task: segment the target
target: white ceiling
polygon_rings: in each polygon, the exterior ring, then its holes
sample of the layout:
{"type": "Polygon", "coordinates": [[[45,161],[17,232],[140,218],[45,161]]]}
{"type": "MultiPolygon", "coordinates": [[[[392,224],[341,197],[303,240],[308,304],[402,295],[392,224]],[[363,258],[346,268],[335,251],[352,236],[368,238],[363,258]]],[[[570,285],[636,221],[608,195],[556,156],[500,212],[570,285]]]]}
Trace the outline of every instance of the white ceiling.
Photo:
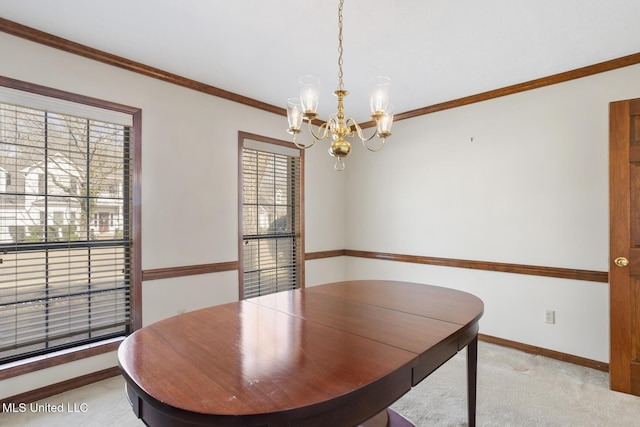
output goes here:
{"type": "MultiPolygon", "coordinates": [[[[346,114],[364,122],[368,117],[367,81],[376,74],[392,77],[392,101],[396,113],[403,112],[535,79],[640,52],[640,0],[344,0],[344,84],[350,93],[345,102],[346,114]]],[[[110,53],[280,107],[285,107],[287,98],[297,96],[297,78],[305,74],[317,74],[323,79],[320,111],[322,120],[335,111],[335,98],[331,95],[337,84],[337,0],[181,0],[0,0],[1,17],[110,53]]]]}

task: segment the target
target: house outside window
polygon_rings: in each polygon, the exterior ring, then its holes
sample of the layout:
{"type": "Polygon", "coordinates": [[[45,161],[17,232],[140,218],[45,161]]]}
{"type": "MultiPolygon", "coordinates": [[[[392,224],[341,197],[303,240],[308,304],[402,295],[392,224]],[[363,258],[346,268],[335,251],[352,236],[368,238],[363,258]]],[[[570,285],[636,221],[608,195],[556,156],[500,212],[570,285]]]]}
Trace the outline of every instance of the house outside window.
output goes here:
{"type": "Polygon", "coordinates": [[[14,177],[0,189],[0,364],[127,335],[131,331],[133,270],[132,187],[132,160],[133,115],[0,86],[0,168],[14,177]],[[104,227],[93,227],[92,219],[99,212],[107,212],[109,218],[104,227]],[[125,189],[118,197],[103,197],[114,185],[125,189]]]}
{"type": "Polygon", "coordinates": [[[304,153],[292,144],[241,132],[239,136],[240,156],[240,225],[241,229],[240,254],[241,265],[240,298],[248,298],[303,287],[304,245],[304,231],[302,211],[303,189],[303,173],[304,153]]]}

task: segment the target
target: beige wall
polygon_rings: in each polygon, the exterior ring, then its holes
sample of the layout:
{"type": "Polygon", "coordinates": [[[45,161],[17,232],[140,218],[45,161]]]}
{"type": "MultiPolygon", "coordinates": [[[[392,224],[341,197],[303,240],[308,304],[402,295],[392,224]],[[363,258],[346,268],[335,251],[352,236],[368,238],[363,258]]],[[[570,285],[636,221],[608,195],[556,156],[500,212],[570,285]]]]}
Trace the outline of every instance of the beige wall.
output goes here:
{"type": "MultiPolygon", "coordinates": [[[[136,107],[142,108],[142,269],[150,269],[233,261],[238,259],[237,136],[239,130],[288,141],[286,118],[72,55],[0,33],[0,75],[136,107]]],[[[344,204],[343,182],[347,176],[336,175],[326,150],[321,148],[307,153],[305,180],[307,193],[306,208],[306,250],[311,252],[345,247],[345,238],[341,222],[331,222],[329,218],[333,212],[341,211],[344,204]]],[[[143,282],[143,324],[148,324],[180,312],[238,300],[238,276],[236,271],[143,282]]],[[[115,352],[9,379],[0,382],[0,399],[85,374],[117,365],[115,352]]],[[[317,260],[323,268],[314,268],[314,262],[309,263],[306,280],[310,285],[343,279],[345,270],[344,259],[317,260]]]]}
{"type": "MultiPolygon", "coordinates": [[[[640,64],[598,75],[399,122],[394,126],[392,139],[382,155],[374,156],[356,152],[350,165],[348,195],[348,248],[361,250],[599,271],[608,271],[608,105],[611,101],[640,97],[640,64]]],[[[472,270],[352,259],[348,266],[348,278],[388,277],[454,287],[476,294],[485,301],[485,313],[481,323],[481,333],[605,362],[609,360],[609,327],[608,284],[472,270]],[[544,324],[545,309],[556,310],[556,325],[544,324]]]]}
{"type": "MultiPolygon", "coordinates": [[[[322,145],[306,152],[306,252],[343,248],[607,271],[608,242],[607,149],[607,103],[612,100],[640,97],[640,67],[634,67],[396,123],[387,147],[376,155],[356,147],[342,175],[333,172],[333,162],[322,145]]],[[[287,140],[285,118],[61,52],[0,33],[0,75],[142,108],[142,269],[232,261],[237,259],[237,134],[239,130],[287,140]]],[[[449,286],[470,291],[485,299],[486,309],[480,332],[601,361],[608,361],[608,284],[338,257],[306,263],[307,285],[352,278],[388,278],[449,286]],[[542,323],[546,308],[557,310],[555,326],[542,323]]],[[[179,312],[237,300],[237,272],[221,273],[143,282],[143,321],[145,325],[179,312]]],[[[0,399],[115,365],[115,352],[0,382],[0,399]]]]}

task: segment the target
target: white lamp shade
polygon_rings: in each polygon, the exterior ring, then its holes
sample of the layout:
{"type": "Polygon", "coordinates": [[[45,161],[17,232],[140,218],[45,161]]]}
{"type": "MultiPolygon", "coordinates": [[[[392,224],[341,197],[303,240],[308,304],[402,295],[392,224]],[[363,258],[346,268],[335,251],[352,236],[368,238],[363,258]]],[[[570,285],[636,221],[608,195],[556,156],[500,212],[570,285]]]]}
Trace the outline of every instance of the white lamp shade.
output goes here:
{"type": "Polygon", "coordinates": [[[300,77],[299,81],[300,95],[300,100],[303,111],[303,113],[316,113],[318,107],[318,103],[320,87],[320,79],[316,76],[308,75],[306,76],[300,77]]]}
{"type": "Polygon", "coordinates": [[[386,135],[390,134],[391,129],[393,122],[394,115],[391,107],[389,107],[387,111],[382,115],[378,121],[378,134],[382,135],[386,135]]]}
{"type": "Polygon", "coordinates": [[[377,76],[370,81],[369,90],[369,94],[371,113],[373,114],[377,114],[387,112],[390,94],[390,78],[385,76],[377,76]]]}
{"type": "Polygon", "coordinates": [[[303,112],[301,104],[299,98],[290,98],[287,102],[287,115],[289,127],[290,130],[299,130],[303,119],[303,112]]]}

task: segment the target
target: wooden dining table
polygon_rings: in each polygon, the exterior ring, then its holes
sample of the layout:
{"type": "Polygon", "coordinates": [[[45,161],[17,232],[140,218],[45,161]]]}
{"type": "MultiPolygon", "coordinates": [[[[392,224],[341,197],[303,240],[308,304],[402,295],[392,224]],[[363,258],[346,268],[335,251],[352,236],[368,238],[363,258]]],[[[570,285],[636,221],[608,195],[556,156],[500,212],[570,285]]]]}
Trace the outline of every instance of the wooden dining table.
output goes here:
{"type": "Polygon", "coordinates": [[[468,426],[475,426],[478,322],[484,310],[482,300],[468,293],[447,288],[415,283],[378,280],[359,280],[333,283],[276,293],[180,314],[139,329],[124,340],[118,351],[120,369],[126,381],[126,392],[135,414],[150,426],[313,426],[332,427],[413,425],[388,407],[462,349],[467,346],[468,426]]]}

